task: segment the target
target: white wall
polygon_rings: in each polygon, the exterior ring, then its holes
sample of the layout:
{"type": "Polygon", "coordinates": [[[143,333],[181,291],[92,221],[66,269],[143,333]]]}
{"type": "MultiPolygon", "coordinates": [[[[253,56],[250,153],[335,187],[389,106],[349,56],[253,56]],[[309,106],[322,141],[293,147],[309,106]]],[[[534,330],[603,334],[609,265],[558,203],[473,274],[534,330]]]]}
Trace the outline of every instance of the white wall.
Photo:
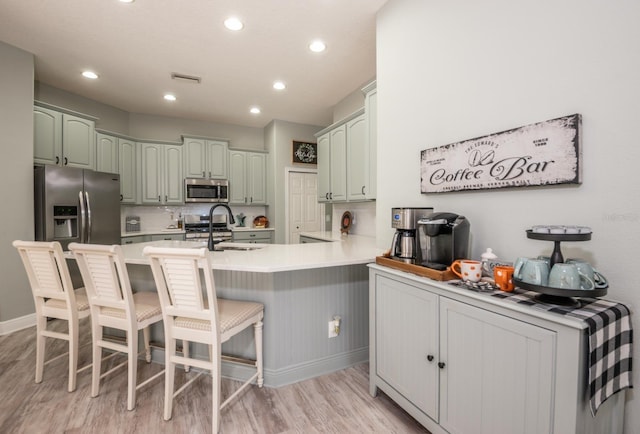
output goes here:
{"type": "Polygon", "coordinates": [[[0,219],[0,283],[0,334],[10,331],[15,325],[9,325],[9,321],[34,312],[33,298],[24,269],[16,250],[10,243],[15,239],[33,240],[33,95],[34,55],[0,42],[0,136],[0,148],[3,164],[0,174],[0,197],[2,201],[2,213],[0,219]]]}
{"type": "MultiPolygon", "coordinates": [[[[379,12],[377,21],[378,157],[377,246],[387,247],[393,234],[387,216],[392,206],[433,206],[436,211],[451,211],[467,215],[472,225],[472,256],[476,258],[489,246],[504,259],[550,253],[553,244],[525,238],[525,229],[535,224],[575,224],[593,227],[593,239],[588,242],[563,244],[564,256],[590,259],[610,281],[608,298],[622,301],[632,309],[635,326],[640,325],[640,277],[634,265],[640,243],[640,148],[636,129],[640,124],[640,25],[640,3],[626,0],[550,0],[524,1],[498,0],[445,2],[429,0],[393,0],[379,12]],[[420,191],[420,150],[575,113],[583,114],[583,183],[578,186],[562,186],[422,195],[420,191]]],[[[640,426],[640,403],[627,391],[626,432],[631,433],[640,426]]],[[[640,384],[640,375],[636,365],[634,384],[640,384]]],[[[634,354],[637,362],[640,345],[636,344],[634,354]]]]}

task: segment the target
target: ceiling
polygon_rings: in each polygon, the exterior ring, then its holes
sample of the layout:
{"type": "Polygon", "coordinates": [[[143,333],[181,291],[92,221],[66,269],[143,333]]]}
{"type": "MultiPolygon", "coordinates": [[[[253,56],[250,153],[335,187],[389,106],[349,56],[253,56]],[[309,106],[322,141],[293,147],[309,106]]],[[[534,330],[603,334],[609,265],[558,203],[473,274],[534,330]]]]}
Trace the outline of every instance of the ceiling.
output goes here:
{"type": "Polygon", "coordinates": [[[274,119],[314,125],[332,124],[332,107],[351,92],[375,76],[375,14],[387,0],[140,0],[128,5],[115,0],[0,0],[0,41],[35,54],[35,76],[37,81],[134,113],[142,113],[262,128],[274,119]],[[223,20],[232,15],[239,17],[246,25],[240,32],[232,32],[223,27],[223,20]],[[307,47],[313,39],[323,39],[328,47],[324,53],[313,53],[307,47]],[[173,81],[171,73],[201,77],[201,84],[173,81]],[[98,80],[87,80],[80,75],[87,68],[99,74],[98,80]],[[274,80],[283,80],[288,87],[282,91],[273,90],[274,80]],[[178,99],[172,103],[163,99],[164,93],[173,93],[178,99]],[[248,113],[251,106],[258,106],[263,111],[257,115],[248,113]]]}

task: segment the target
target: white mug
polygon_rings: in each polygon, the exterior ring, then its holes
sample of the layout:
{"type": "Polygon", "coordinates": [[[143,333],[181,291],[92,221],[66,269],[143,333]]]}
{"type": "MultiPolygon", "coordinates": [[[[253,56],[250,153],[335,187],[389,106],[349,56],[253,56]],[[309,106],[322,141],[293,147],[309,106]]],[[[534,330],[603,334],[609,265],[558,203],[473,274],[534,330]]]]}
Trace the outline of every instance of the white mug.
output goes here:
{"type": "MultiPolygon", "coordinates": [[[[607,288],[608,286],[608,282],[606,278],[600,273],[596,270],[586,261],[581,259],[574,258],[572,259],[567,259],[566,263],[574,264],[578,269],[593,281],[596,289],[607,288]]],[[[589,289],[587,288],[581,288],[584,289],[589,289]]]]}

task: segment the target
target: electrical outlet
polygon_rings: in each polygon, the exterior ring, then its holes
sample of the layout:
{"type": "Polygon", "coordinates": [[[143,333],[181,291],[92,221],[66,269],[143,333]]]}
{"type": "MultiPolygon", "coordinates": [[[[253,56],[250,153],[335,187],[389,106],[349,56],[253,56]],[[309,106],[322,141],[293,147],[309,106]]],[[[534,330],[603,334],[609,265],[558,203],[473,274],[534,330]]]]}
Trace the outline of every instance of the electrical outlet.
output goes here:
{"type": "Polygon", "coordinates": [[[328,336],[329,338],[333,338],[338,336],[338,327],[337,321],[333,320],[328,322],[328,336]]]}

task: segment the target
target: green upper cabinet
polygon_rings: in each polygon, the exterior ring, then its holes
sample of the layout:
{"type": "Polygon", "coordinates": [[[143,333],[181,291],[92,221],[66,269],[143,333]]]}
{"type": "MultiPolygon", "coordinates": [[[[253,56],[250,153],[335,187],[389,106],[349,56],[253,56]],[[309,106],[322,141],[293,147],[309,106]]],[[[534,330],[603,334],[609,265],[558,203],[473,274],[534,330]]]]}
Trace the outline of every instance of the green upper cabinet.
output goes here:
{"type": "Polygon", "coordinates": [[[183,197],[182,146],[144,143],[140,143],[141,153],[141,203],[146,204],[183,204],[183,197]]]}
{"type": "Polygon", "coordinates": [[[347,197],[346,193],[347,167],[346,153],[348,136],[347,135],[347,125],[343,124],[334,127],[318,137],[318,200],[321,202],[328,202],[345,201],[347,197]]]}
{"type": "Polygon", "coordinates": [[[113,136],[108,135],[101,133],[96,133],[96,170],[102,172],[115,173],[119,173],[118,160],[118,138],[113,136]]]}
{"type": "Polygon", "coordinates": [[[34,106],[34,162],[42,164],[51,164],[63,166],[95,169],[95,121],[43,107],[34,106]]]}
{"type": "Polygon", "coordinates": [[[121,203],[136,203],[137,199],[137,189],[136,142],[128,139],[118,138],[118,169],[120,176],[121,203]]]}
{"type": "Polygon", "coordinates": [[[266,184],[266,170],[267,154],[263,153],[246,151],[233,150],[229,150],[229,202],[232,204],[263,205],[267,203],[266,184]]]}
{"type": "Polygon", "coordinates": [[[188,178],[215,178],[228,179],[228,142],[224,141],[188,138],[184,137],[183,142],[184,164],[184,176],[188,178]]]}
{"type": "Polygon", "coordinates": [[[356,200],[365,200],[367,191],[370,186],[369,173],[369,162],[368,158],[369,148],[366,138],[367,129],[365,113],[346,123],[347,144],[346,149],[346,159],[349,163],[347,171],[347,200],[351,201],[356,200]]]}

